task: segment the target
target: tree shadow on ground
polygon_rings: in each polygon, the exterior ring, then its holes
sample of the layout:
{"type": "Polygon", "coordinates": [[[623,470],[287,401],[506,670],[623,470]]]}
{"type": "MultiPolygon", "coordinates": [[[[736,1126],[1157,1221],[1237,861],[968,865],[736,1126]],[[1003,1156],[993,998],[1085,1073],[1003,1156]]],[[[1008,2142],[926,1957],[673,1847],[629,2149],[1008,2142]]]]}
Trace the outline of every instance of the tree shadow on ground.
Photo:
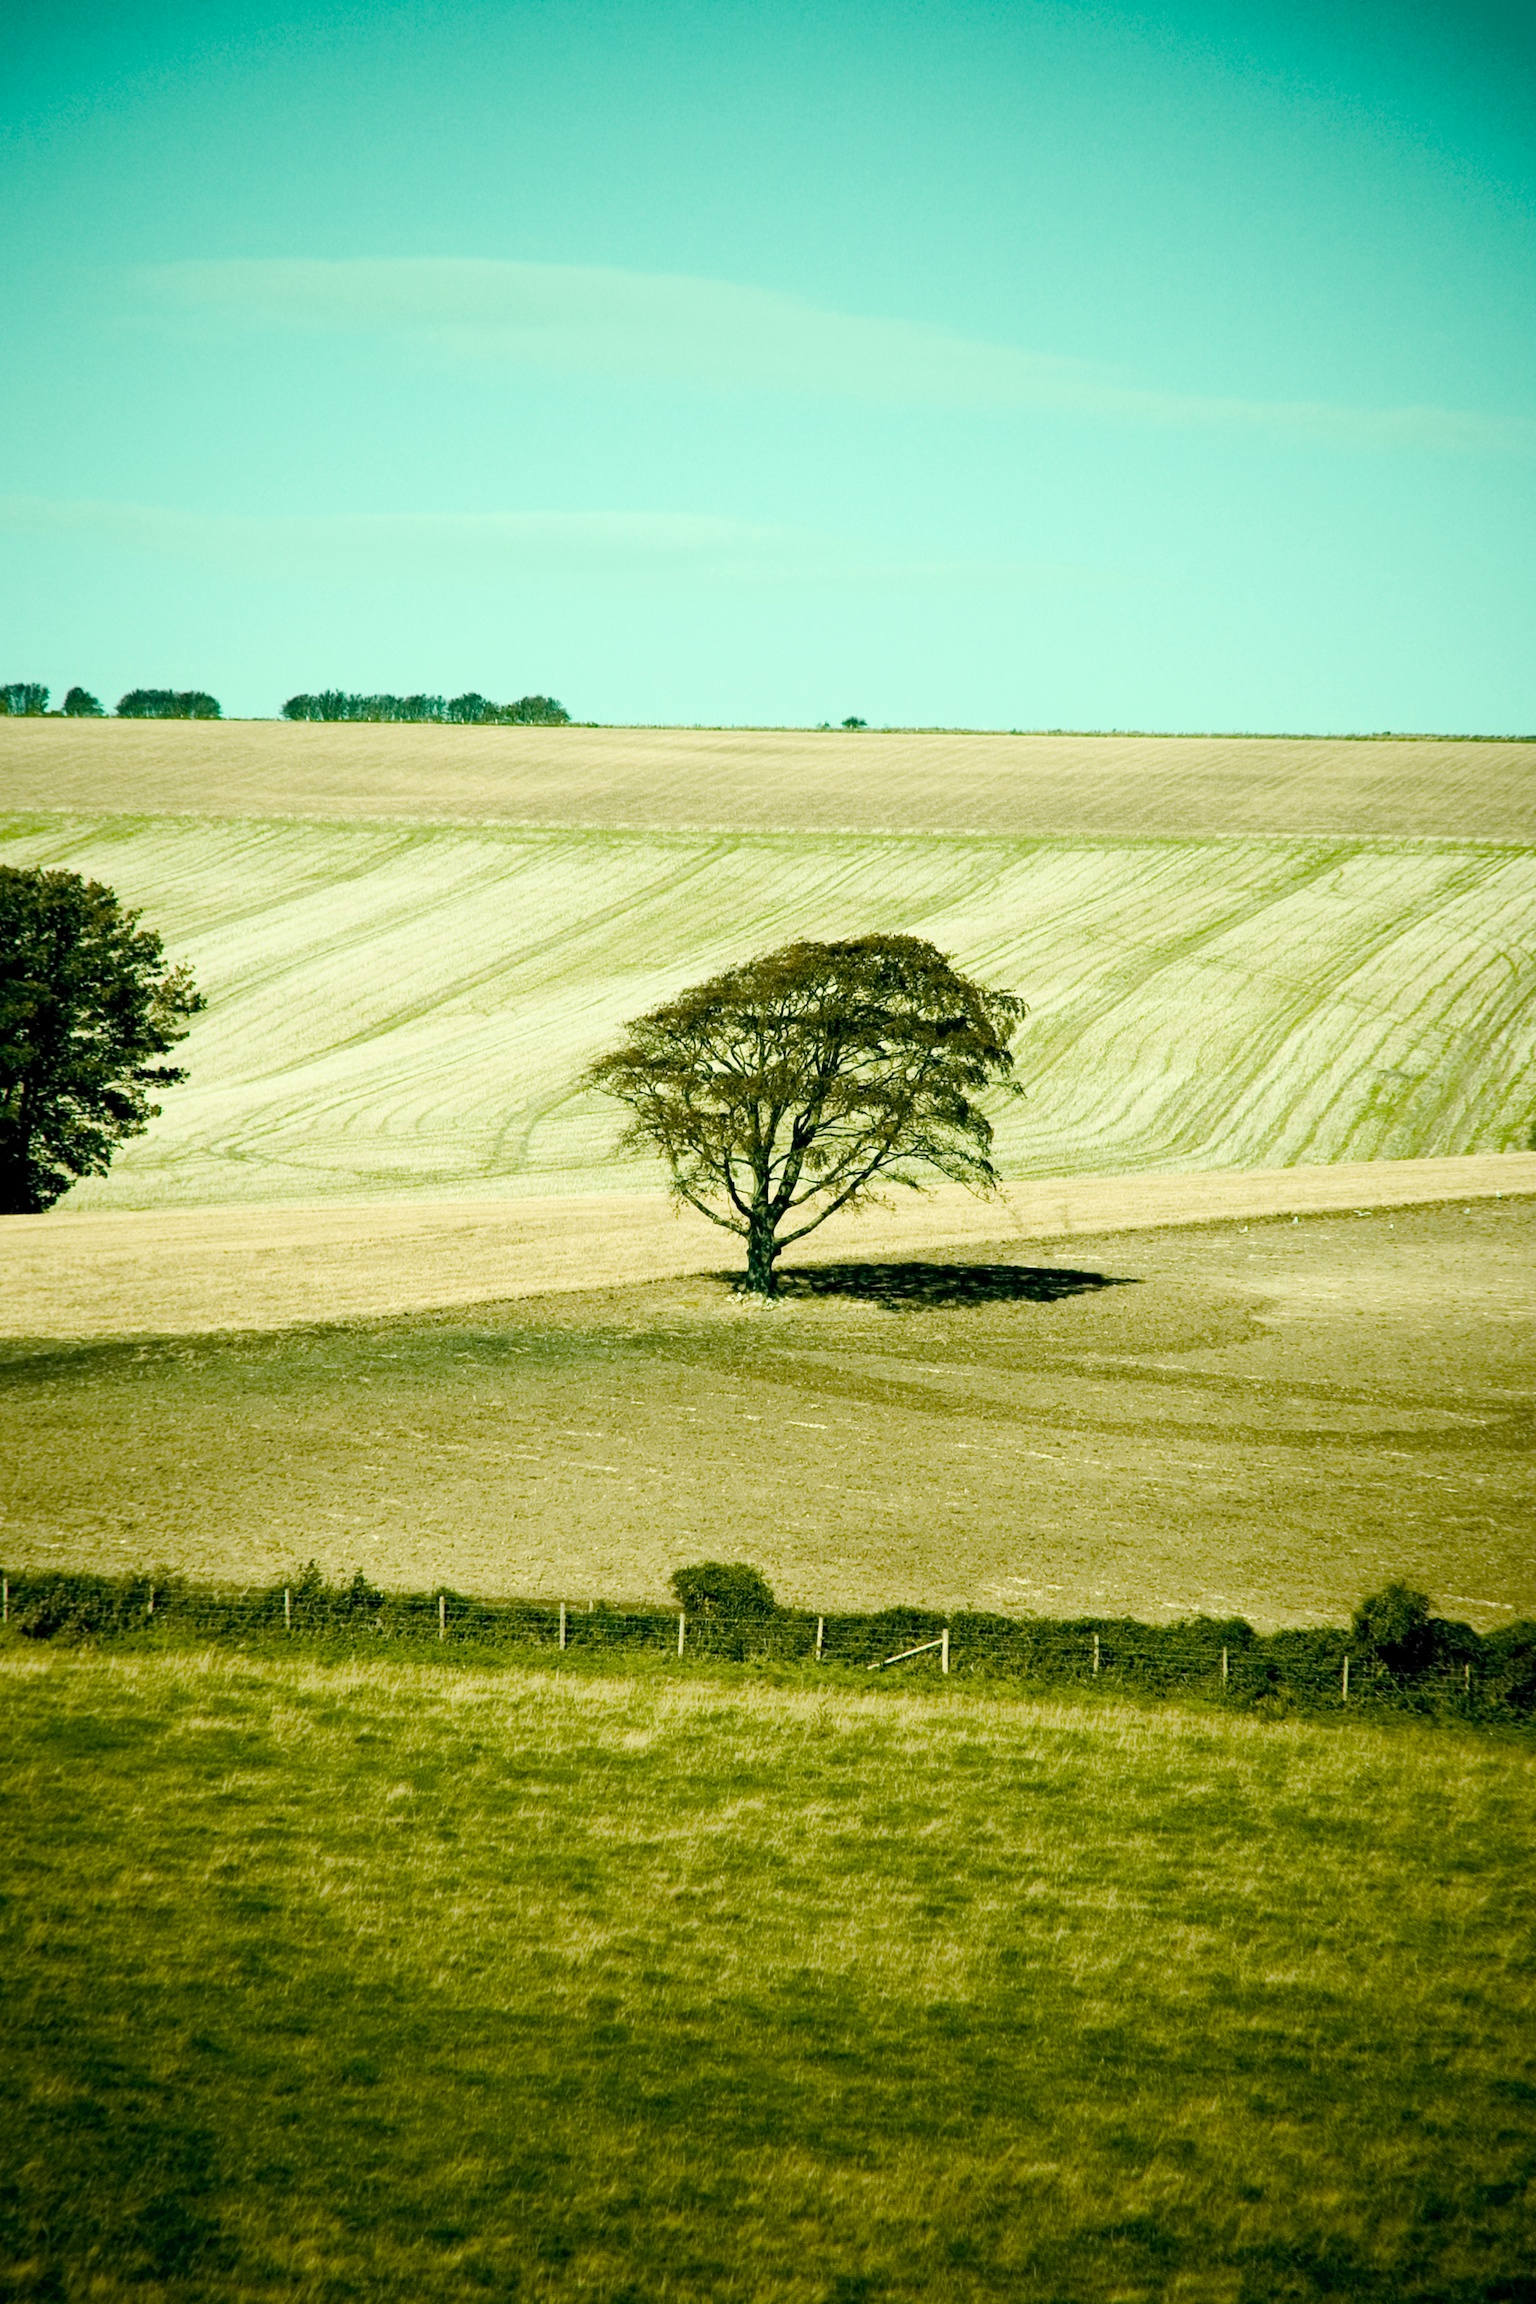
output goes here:
{"type": "Polygon", "coordinates": [[[780,1293],[786,1297],[848,1297],[890,1308],[968,1306],[1018,1302],[1047,1303],[1112,1287],[1140,1284],[1134,1280],[1093,1272],[1007,1263],[847,1262],[819,1266],[793,1267],[779,1273],[780,1293]]]}

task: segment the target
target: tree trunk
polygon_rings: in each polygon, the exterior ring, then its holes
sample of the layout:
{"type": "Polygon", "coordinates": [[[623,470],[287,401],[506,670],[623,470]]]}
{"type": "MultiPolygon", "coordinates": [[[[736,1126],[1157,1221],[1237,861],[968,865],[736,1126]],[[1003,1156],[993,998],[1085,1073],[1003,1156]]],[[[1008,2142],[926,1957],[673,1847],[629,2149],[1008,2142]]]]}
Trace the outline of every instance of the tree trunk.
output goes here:
{"type": "Polygon", "coordinates": [[[776,1294],[776,1280],[774,1266],[778,1250],[773,1219],[767,1208],[753,1208],[749,1220],[746,1291],[770,1298],[776,1294]]]}

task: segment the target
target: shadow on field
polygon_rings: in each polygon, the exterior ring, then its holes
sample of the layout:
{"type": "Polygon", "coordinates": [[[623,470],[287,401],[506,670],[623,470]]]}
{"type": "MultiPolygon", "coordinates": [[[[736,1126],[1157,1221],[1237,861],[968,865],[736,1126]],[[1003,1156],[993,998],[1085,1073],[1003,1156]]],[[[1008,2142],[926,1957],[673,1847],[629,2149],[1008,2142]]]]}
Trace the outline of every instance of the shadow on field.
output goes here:
{"type": "Polygon", "coordinates": [[[967,1306],[1015,1302],[1051,1303],[1073,1296],[1139,1282],[1094,1272],[1032,1267],[1013,1263],[851,1262],[786,1269],[780,1273],[780,1292],[786,1297],[850,1297],[886,1306],[967,1306]]]}

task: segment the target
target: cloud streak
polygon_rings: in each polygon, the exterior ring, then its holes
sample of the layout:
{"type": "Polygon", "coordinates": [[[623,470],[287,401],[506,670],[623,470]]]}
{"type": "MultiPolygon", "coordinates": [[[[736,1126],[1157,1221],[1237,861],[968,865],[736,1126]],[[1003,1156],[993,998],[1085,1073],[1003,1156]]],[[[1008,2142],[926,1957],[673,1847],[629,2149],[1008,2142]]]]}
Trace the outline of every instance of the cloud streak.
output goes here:
{"type": "Polygon", "coordinates": [[[99,546],[194,562],[237,576],[330,583],[471,582],[479,584],[602,578],[767,585],[1020,585],[1104,581],[1103,572],[1041,561],[899,557],[854,540],[810,530],[703,515],[624,512],[529,512],[261,517],[199,513],[135,503],[14,496],[0,499],[0,530],[24,535],[79,539],[99,546]]]}
{"type": "Polygon", "coordinates": [[[1283,437],[1353,449],[1529,454],[1536,449],[1536,421],[1434,407],[1354,408],[1310,401],[1272,402],[1168,392],[1131,383],[1088,363],[948,334],[916,323],[837,313],[778,293],[692,276],[474,259],[305,259],[191,262],[139,269],[134,288],[153,310],[269,328],[373,336],[429,350],[434,356],[507,370],[664,382],[721,391],[792,394],[884,405],[1041,412],[1123,425],[1195,428],[1283,437]]]}

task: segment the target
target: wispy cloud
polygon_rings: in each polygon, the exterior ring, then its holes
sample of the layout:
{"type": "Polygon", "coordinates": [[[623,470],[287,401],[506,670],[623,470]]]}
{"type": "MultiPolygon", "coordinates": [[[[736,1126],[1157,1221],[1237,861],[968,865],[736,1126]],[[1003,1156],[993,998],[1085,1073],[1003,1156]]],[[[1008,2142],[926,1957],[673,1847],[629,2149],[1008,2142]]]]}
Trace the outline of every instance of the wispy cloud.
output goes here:
{"type": "Polygon", "coordinates": [[[237,575],[328,582],[474,581],[508,583],[569,577],[654,578],[749,584],[1027,585],[1044,581],[1103,582],[1104,572],[1041,561],[906,557],[820,531],[702,515],[620,512],[531,512],[260,517],[199,513],[135,503],[14,496],[0,499],[0,528],[14,533],[75,537],[120,549],[194,561],[237,575]]]}
{"type": "Polygon", "coordinates": [[[777,293],[691,276],[473,259],[361,259],[192,262],[142,269],[133,276],[138,290],[158,311],[227,316],[252,325],[386,336],[428,347],[441,356],[528,370],[672,381],[721,390],[795,393],[876,403],[1051,412],[1121,424],[1215,428],[1294,437],[1350,448],[1529,453],[1536,448],[1536,421],[1432,407],[1356,408],[1312,401],[1276,402],[1169,392],[1126,381],[1089,363],[953,335],[914,323],[833,312],[777,293]]]}

